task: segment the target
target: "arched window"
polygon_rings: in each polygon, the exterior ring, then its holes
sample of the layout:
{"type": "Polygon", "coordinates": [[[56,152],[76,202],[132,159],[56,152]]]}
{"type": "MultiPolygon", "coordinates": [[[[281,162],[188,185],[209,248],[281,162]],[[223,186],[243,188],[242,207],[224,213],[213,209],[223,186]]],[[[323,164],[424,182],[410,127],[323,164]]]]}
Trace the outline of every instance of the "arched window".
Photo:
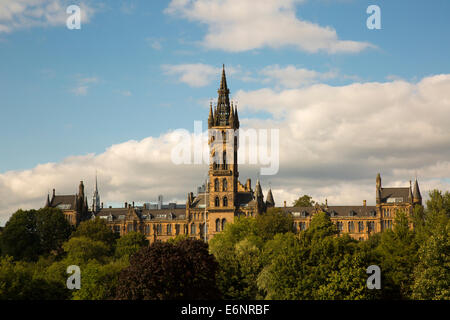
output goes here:
{"type": "Polygon", "coordinates": [[[216,219],[216,232],[219,232],[220,230],[220,219],[216,219]]]}
{"type": "Polygon", "coordinates": [[[215,192],[219,191],[219,180],[216,178],[214,181],[214,191],[217,191],[215,192]]]}
{"type": "Polygon", "coordinates": [[[228,201],[227,197],[224,197],[223,200],[223,206],[226,207],[228,206],[228,201]]]}
{"type": "Polygon", "coordinates": [[[193,222],[191,225],[191,235],[195,235],[196,233],[196,226],[193,222]]]}
{"type": "Polygon", "coordinates": [[[348,231],[350,232],[354,232],[354,222],[350,221],[352,222],[348,222],[348,231]]]}
{"type": "Polygon", "coordinates": [[[225,171],[227,167],[226,152],[223,152],[223,168],[225,171]]]}
{"type": "Polygon", "coordinates": [[[227,191],[227,180],[225,179],[223,179],[222,186],[223,191],[227,191]]]}
{"type": "Polygon", "coordinates": [[[215,200],[215,207],[219,207],[220,206],[220,202],[219,197],[216,197],[215,200]]]}
{"type": "Polygon", "coordinates": [[[222,232],[224,230],[226,223],[226,219],[222,219],[222,232]]]}

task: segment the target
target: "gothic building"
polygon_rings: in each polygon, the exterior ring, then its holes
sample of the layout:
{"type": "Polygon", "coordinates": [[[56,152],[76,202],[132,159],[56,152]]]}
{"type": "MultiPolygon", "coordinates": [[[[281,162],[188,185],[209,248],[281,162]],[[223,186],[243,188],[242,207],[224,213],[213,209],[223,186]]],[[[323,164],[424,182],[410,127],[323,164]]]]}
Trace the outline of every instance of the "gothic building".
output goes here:
{"type": "MultiPolygon", "coordinates": [[[[192,192],[188,193],[185,208],[165,207],[160,206],[156,209],[151,209],[147,206],[141,207],[126,203],[123,208],[103,208],[101,202],[96,178],[92,207],[89,212],[82,181],[77,195],[61,196],[53,194],[52,201],[48,196],[46,206],[61,208],[69,221],[76,226],[81,220],[96,217],[104,219],[113,231],[121,235],[134,231],[144,233],[150,242],[165,241],[181,234],[194,238],[209,240],[224,229],[227,223],[233,223],[235,218],[240,216],[253,217],[266,212],[268,208],[275,208],[275,202],[270,188],[265,201],[259,180],[253,191],[250,178],[243,184],[239,181],[238,156],[239,121],[238,110],[230,100],[225,71],[223,67],[217,102],[215,106],[210,105],[208,124],[210,155],[210,163],[208,171],[209,182],[195,196],[192,192]]],[[[400,211],[411,213],[415,204],[422,204],[417,178],[414,185],[404,188],[383,188],[379,173],[376,179],[376,206],[367,206],[365,200],[361,206],[325,206],[303,207],[279,207],[283,211],[289,213],[294,217],[294,231],[298,232],[308,227],[314,214],[322,212],[328,213],[340,232],[349,233],[353,238],[361,240],[367,239],[370,234],[391,228],[396,213],[400,211]]]]}

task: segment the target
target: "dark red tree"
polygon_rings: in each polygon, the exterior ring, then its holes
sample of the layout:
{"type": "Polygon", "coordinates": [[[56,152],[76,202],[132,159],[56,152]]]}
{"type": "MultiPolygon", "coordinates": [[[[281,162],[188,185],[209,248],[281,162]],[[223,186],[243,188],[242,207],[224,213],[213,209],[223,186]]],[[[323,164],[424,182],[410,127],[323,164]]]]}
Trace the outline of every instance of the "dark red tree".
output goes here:
{"type": "Polygon", "coordinates": [[[213,255],[209,254],[207,244],[199,240],[183,240],[173,244],[157,242],[139,251],[130,258],[130,266],[121,272],[117,289],[116,299],[129,300],[177,300],[181,299],[194,300],[220,299],[221,295],[216,285],[215,276],[218,268],[218,264],[213,255]]]}

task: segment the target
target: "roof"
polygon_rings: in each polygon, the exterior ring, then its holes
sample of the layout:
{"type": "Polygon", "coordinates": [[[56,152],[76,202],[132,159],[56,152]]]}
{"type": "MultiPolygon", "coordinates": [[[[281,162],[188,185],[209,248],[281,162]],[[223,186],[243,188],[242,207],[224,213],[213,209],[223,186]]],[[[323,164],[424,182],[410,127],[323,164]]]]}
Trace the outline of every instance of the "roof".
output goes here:
{"type": "MultiPolygon", "coordinates": [[[[139,209],[135,208],[131,210],[133,210],[138,218],[144,220],[180,220],[186,218],[186,210],[182,208],[178,209],[139,209]]],[[[119,220],[125,220],[129,212],[127,208],[103,208],[95,215],[101,218],[107,219],[111,221],[119,220]]]]}
{"type": "MultiPolygon", "coordinates": [[[[371,217],[376,215],[376,206],[329,206],[327,207],[321,207],[321,210],[327,213],[332,217],[352,217],[350,216],[359,217],[371,217]]],[[[280,207],[284,212],[291,213],[295,217],[306,217],[310,216],[316,212],[316,207],[280,207]]]]}
{"type": "Polygon", "coordinates": [[[238,207],[249,206],[256,206],[256,201],[254,198],[252,193],[250,192],[238,192],[236,195],[236,204],[238,207]]]}
{"type": "Polygon", "coordinates": [[[209,203],[209,194],[202,193],[198,195],[193,199],[193,201],[191,205],[192,208],[205,208],[205,200],[206,198],[206,203],[209,203]]]}
{"type": "Polygon", "coordinates": [[[400,187],[396,188],[381,188],[381,201],[382,203],[393,202],[408,202],[409,191],[409,187],[400,187]]]}
{"type": "Polygon", "coordinates": [[[76,195],[55,195],[52,199],[50,205],[50,207],[55,207],[59,208],[63,210],[75,210],[76,199],[76,195]]]}

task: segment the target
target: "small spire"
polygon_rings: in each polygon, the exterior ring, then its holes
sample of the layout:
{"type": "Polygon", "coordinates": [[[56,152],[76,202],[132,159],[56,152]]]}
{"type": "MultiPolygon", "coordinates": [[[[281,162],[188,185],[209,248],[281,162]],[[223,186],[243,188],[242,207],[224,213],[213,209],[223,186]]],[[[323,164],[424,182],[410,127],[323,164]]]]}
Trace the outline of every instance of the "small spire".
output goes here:
{"type": "Polygon", "coordinates": [[[413,193],[413,199],[414,203],[420,203],[421,205],[422,199],[419,187],[417,178],[416,177],[415,181],[413,193]]]}
{"type": "Polygon", "coordinates": [[[45,207],[46,208],[50,207],[50,200],[49,193],[48,193],[46,202],[45,207]]]}
{"type": "Polygon", "coordinates": [[[266,206],[269,207],[274,207],[275,205],[274,199],[273,196],[271,189],[272,188],[270,188],[267,195],[266,202],[266,206]]]}

